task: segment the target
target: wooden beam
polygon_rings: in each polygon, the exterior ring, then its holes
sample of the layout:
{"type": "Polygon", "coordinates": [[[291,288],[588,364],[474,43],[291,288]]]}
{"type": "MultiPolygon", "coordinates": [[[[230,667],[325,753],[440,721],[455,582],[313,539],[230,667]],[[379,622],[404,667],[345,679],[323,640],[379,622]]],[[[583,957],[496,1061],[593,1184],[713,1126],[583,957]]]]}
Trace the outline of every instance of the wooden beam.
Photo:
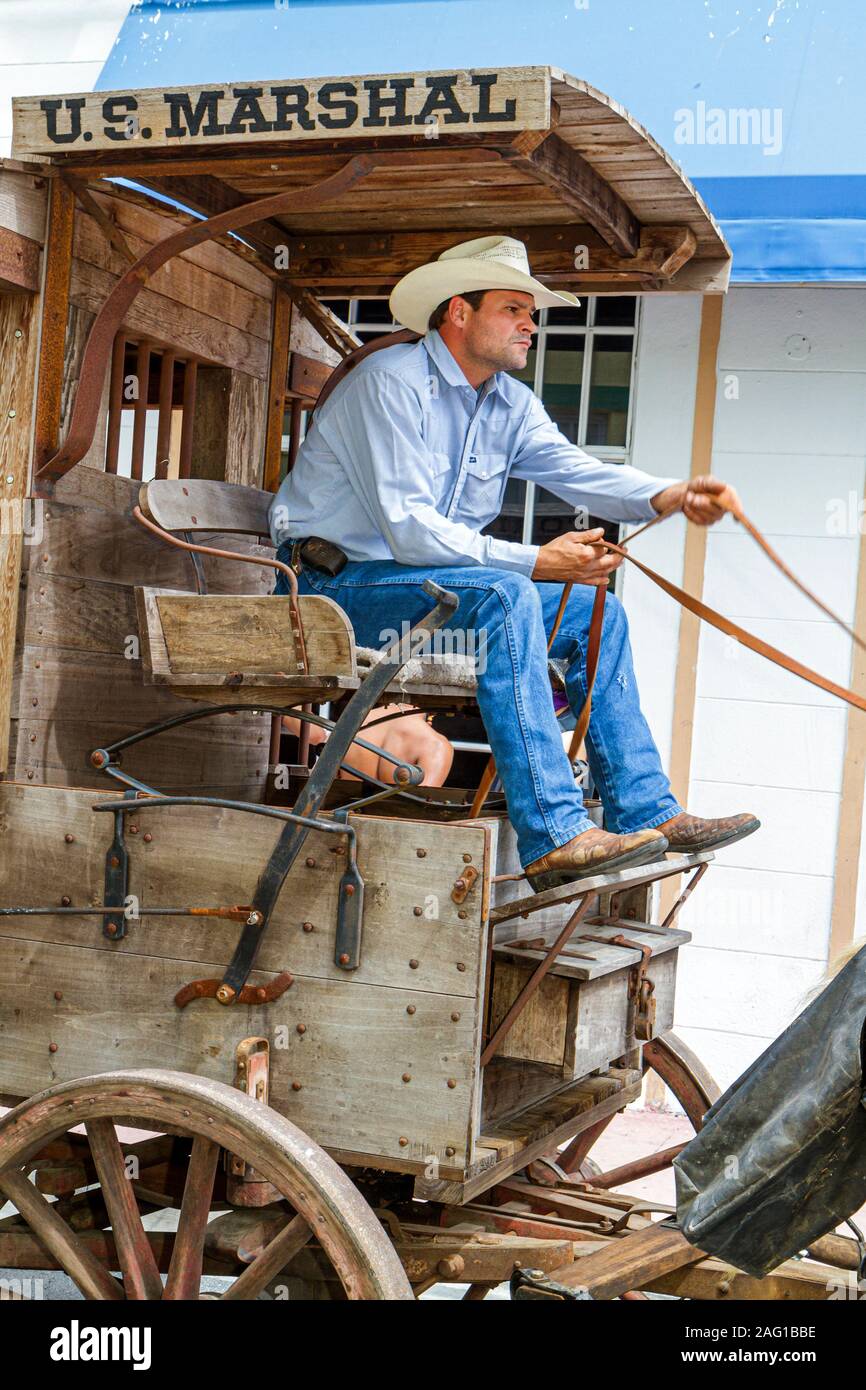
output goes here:
{"type": "MultiPolygon", "coordinates": [[[[669,279],[696,254],[696,237],[688,226],[654,226],[641,228],[637,254],[625,257],[607,246],[595,229],[582,222],[536,226],[506,226],[502,230],[525,243],[533,272],[543,279],[573,283],[606,282],[622,277],[628,281],[669,279]],[[585,266],[576,268],[577,249],[585,250],[585,266]]],[[[416,266],[435,259],[441,252],[458,242],[486,234],[485,230],[471,226],[461,229],[371,233],[345,233],[287,236],[290,272],[294,283],[325,293],[356,290],[369,282],[390,286],[416,266]]]]}
{"type": "Polygon", "coordinates": [[[282,281],[282,286],[295,304],[302,316],[308,320],[327,344],[344,357],[360,345],[360,340],[325,306],[319,303],[313,294],[287,278],[282,281]]]}
{"type": "MultiPolygon", "coordinates": [[[[854,939],[864,797],[864,779],[866,775],[866,714],[848,705],[846,713],[846,737],[834,869],[833,894],[828,959],[831,963],[849,948],[854,939]]],[[[861,532],[858,550],[858,570],[854,630],[862,633],[866,624],[866,534],[861,532]]],[[[858,693],[866,693],[866,655],[860,647],[853,645],[849,686],[858,693]]]]}
{"type": "Polygon", "coordinates": [[[303,400],[315,401],[334,369],[332,365],[293,351],[289,357],[288,390],[290,394],[303,400]]]}
{"type": "Polygon", "coordinates": [[[109,405],[106,444],[106,471],[116,474],[117,470],[123,402],[124,374],[126,339],[122,330],[116,336],[113,346],[109,390],[109,405]]]}
{"type": "Polygon", "coordinates": [[[40,281],[40,261],[41,247],[38,242],[9,228],[0,226],[0,291],[14,291],[21,290],[33,293],[39,291],[40,281]]]}
{"type": "MultiPolygon", "coordinates": [[[[31,518],[26,510],[39,312],[36,300],[31,295],[0,295],[0,360],[4,364],[0,376],[0,521],[0,773],[7,771],[8,765],[12,688],[24,523],[31,518]]],[[[29,504],[38,508],[42,503],[29,504]]]]}
{"type": "Polygon", "coordinates": [[[65,174],[61,176],[72,190],[81,207],[97,224],[108,241],[129,264],[134,264],[138,258],[129,246],[123,234],[114,222],[109,213],[104,210],[90,192],[84,181],[69,174],[65,174]]]}
{"type": "Polygon", "coordinates": [[[283,290],[277,287],[274,292],[272,332],[267,404],[263,487],[265,491],[275,492],[279,486],[283,428],[288,368],[290,327],[293,308],[291,299],[283,290]]]}
{"type": "Polygon", "coordinates": [[[170,460],[171,431],[173,399],[173,385],[175,353],[167,348],[161,356],[159,387],[159,409],[156,452],[156,478],[167,478],[170,460]]]}
{"type": "Polygon", "coordinates": [[[621,255],[634,256],[638,252],[640,231],[639,223],[626,203],[577,151],[573,149],[558,134],[552,133],[530,153],[525,153],[521,142],[504,153],[509,162],[532,175],[552,190],[595,228],[609,246],[621,255]]]}
{"type": "Polygon", "coordinates": [[[146,341],[138,343],[136,362],[137,394],[134,405],[134,422],[133,426],[131,476],[137,480],[142,480],[149,389],[151,350],[150,344],[146,341]]]}
{"type": "Polygon", "coordinates": [[[631,1233],[553,1273],[551,1279],[572,1288],[585,1288],[595,1300],[609,1300],[658,1280],[663,1276],[697,1263],[705,1258],[704,1252],[690,1243],[679,1230],[657,1223],[645,1229],[631,1233]]]}
{"type": "MultiPolygon", "coordinates": [[[[350,145],[344,140],[319,140],[302,146],[278,145],[269,150],[232,150],[221,143],[219,151],[209,149],[205,155],[180,150],[136,155],[129,150],[103,152],[87,158],[61,157],[56,165],[76,176],[89,179],[127,177],[153,188],[159,179],[205,175],[221,180],[258,178],[276,181],[281,177],[307,178],[312,167],[317,166],[314,177],[321,177],[321,165],[329,161],[335,169],[351,153],[401,152],[411,156],[413,164],[466,167],[496,161],[503,146],[503,133],[460,135],[450,134],[436,141],[422,135],[353,138],[350,145]]],[[[550,132],[546,129],[538,134],[544,139],[550,132]]]]}
{"type": "Polygon", "coordinates": [[[45,275],[42,296],[42,312],[39,351],[38,384],[34,437],[34,464],[37,471],[58,448],[61,425],[63,374],[72,262],[74,199],[71,189],[61,181],[54,179],[51,184],[45,250],[45,275]]]}

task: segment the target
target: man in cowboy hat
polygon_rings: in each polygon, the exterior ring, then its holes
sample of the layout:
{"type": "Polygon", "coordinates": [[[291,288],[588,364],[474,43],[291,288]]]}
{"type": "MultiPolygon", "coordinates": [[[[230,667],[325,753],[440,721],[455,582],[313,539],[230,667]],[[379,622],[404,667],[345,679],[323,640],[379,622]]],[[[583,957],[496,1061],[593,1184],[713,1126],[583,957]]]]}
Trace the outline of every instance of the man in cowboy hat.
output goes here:
{"type": "Polygon", "coordinates": [[[575,581],[550,657],[564,660],[570,707],[579,712],[586,695],[586,647],[595,586],[606,585],[622,559],[601,547],[602,530],[569,532],[541,546],[510,543],[481,533],[499,513],[508,477],[532,481],[574,505],[616,522],[643,522],[676,505],[696,524],[710,525],[724,514],[716,499],[725,486],[716,478],[658,479],[632,467],[596,461],[564,437],[531,389],[508,374],[525,366],[534,331],[533,310],[579,303],[571,293],[550,291],[531,276],[524,245],[511,237],[489,236],[460,244],[400,279],[389,300],[396,320],[423,338],[377,350],[358,363],[321,406],[271,509],[272,537],[287,560],[297,539],[316,535],[341,547],[349,562],[335,575],[304,567],[299,591],[327,594],[347,612],[360,644],[382,646],[386,631],[417,622],[430,608],[421,584],[430,576],[461,599],[450,627],[484,634],[484,662],[478,672],[478,702],[514,825],[521,862],[536,890],[595,871],[642,863],[671,850],[696,851],[731,843],[759,827],[748,813],[709,821],[689,814],[675,800],[640,705],[624,611],[612,595],[607,599],[587,747],[589,763],[604,806],[607,831],[591,824],[562,743],[547,673],[547,641],[566,581],[575,581]]]}

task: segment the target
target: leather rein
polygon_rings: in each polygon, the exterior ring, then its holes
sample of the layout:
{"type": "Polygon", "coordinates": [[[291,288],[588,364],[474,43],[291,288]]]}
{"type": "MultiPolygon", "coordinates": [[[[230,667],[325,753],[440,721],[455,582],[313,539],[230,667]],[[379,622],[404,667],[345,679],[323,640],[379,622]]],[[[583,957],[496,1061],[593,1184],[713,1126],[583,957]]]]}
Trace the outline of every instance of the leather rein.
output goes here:
{"type": "MultiPolygon", "coordinates": [[[[608,550],[621,556],[688,611],[729,637],[780,667],[866,713],[866,696],[835,682],[759,638],[655,571],[631,554],[627,548],[637,537],[681,510],[676,506],[665,511],[627,536],[622,544],[604,541],[597,542],[608,550]]],[[[856,645],[866,652],[866,641],[793,573],[726,489],[712,499],[733,517],[755,541],[775,567],[812,603],[847,634],[856,645]]],[[[586,673],[587,695],[575,725],[569,749],[569,759],[573,761],[588,729],[591,712],[593,689],[598,667],[607,586],[597,586],[587,641],[586,673]]],[[[335,369],[323,387],[317,402],[319,407],[344,377],[360,360],[384,347],[417,341],[421,335],[407,330],[399,330],[375,340],[349,354],[335,369]]],[[[495,762],[491,756],[473,800],[471,815],[479,815],[496,773],[495,762]]],[[[563,584],[563,593],[548,642],[549,652],[559,630],[574,580],[563,584]]]]}

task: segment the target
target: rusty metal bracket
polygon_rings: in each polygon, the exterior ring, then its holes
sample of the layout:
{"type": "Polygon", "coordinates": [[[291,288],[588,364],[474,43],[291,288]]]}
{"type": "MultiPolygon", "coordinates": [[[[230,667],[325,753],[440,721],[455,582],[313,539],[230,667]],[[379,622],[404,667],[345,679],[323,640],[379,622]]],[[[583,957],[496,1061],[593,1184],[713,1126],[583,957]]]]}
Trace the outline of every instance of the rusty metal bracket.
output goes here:
{"type": "Polygon", "coordinates": [[[661,929],[667,929],[671,927],[681,909],[704,875],[709,866],[709,860],[697,866],[684,889],[671,908],[661,924],[661,929]]]}
{"type": "MultiPolygon", "coordinates": [[[[257,986],[245,985],[238,993],[234,1002],[246,1005],[256,1005],[272,1003],[288,990],[294,982],[294,977],[285,971],[277,976],[265,986],[257,986]]],[[[218,998],[221,981],[216,979],[204,979],[191,982],[180,989],[173,1000],[180,1009],[197,999],[218,998]]]]}
{"type": "MultiPolygon", "coordinates": [[[[265,1206],[282,1200],[282,1194],[255,1169],[240,1157],[227,1151],[225,1155],[227,1199],[232,1205],[247,1208],[265,1206]]],[[[266,1038],[253,1036],[243,1039],[236,1047],[235,1087],[266,1107],[269,1103],[269,1043],[266,1038]]]]}
{"type": "Polygon", "coordinates": [[[472,889],[479,875],[478,869],[474,866],[468,865],[461,871],[460,876],[456,879],[450,896],[456,904],[462,904],[472,889]]]}

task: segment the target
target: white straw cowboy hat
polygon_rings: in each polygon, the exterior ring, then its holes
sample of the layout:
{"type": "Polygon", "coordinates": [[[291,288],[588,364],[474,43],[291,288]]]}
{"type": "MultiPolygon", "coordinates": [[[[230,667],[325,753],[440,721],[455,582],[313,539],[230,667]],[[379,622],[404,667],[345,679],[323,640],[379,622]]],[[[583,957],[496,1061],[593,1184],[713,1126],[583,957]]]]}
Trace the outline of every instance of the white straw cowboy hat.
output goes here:
{"type": "Polygon", "coordinates": [[[456,295],[490,289],[513,290],[533,295],[536,308],[579,305],[579,301],[572,293],[551,291],[531,276],[525,245],[517,239],[506,236],[488,236],[461,243],[443,252],[437,260],[414,269],[402,278],[393,289],[389,302],[395,320],[410,330],[423,334],[427,332],[430,315],[439,304],[456,295]]]}

